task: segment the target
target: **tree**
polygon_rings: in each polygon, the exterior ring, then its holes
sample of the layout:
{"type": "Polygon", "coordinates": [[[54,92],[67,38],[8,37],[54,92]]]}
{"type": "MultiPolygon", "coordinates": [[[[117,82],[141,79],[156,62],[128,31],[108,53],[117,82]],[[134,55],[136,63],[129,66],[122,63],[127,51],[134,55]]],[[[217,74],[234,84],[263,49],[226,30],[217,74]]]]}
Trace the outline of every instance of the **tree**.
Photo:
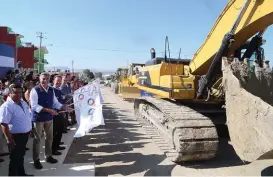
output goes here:
{"type": "Polygon", "coordinates": [[[98,78],[102,79],[103,74],[101,73],[103,72],[97,72],[96,74],[95,72],[95,77],[98,78]]]}
{"type": "Polygon", "coordinates": [[[84,82],[89,82],[95,78],[93,72],[92,72],[88,69],[84,69],[81,74],[80,78],[82,78],[80,79],[86,81],[84,82]]]}

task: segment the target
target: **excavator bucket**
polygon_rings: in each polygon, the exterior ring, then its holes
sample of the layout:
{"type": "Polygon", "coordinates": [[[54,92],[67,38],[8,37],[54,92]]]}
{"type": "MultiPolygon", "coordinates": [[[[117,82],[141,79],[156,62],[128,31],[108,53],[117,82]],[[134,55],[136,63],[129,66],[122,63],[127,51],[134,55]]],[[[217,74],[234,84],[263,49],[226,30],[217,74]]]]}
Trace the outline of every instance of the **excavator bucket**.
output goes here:
{"type": "Polygon", "coordinates": [[[237,59],[233,59],[233,61],[228,61],[227,57],[222,59],[223,84],[226,101],[226,107],[227,123],[229,131],[231,143],[239,157],[243,160],[250,162],[259,159],[265,159],[272,158],[273,142],[273,95],[272,72],[269,66],[261,68],[258,64],[254,63],[253,68],[250,68],[248,59],[246,59],[242,62],[237,59]]]}
{"type": "Polygon", "coordinates": [[[140,89],[139,91],[138,87],[134,86],[126,86],[122,85],[124,86],[120,86],[120,90],[119,94],[121,98],[122,97],[124,99],[132,99],[140,97],[140,89]]]}

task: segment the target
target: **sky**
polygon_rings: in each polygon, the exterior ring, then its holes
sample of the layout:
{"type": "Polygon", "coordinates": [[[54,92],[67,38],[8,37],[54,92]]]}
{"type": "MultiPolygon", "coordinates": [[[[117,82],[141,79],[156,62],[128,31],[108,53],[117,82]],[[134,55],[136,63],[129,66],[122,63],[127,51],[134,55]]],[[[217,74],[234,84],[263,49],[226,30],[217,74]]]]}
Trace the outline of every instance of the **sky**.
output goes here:
{"type": "MultiPolygon", "coordinates": [[[[152,47],[156,49],[157,55],[162,56],[162,52],[164,51],[165,37],[168,36],[170,46],[171,56],[177,59],[181,47],[181,57],[191,57],[204,41],[218,16],[225,6],[228,0],[76,0],[46,0],[42,1],[32,0],[0,0],[1,7],[0,14],[0,26],[8,26],[12,28],[14,32],[22,34],[24,42],[31,42],[36,45],[40,45],[36,32],[44,32],[46,37],[43,41],[43,45],[47,46],[49,53],[45,58],[49,61],[49,67],[56,66],[66,66],[71,67],[73,59],[75,69],[80,69],[91,68],[99,70],[115,71],[119,67],[126,67],[127,63],[136,62],[143,63],[150,59],[150,50],[152,47]]],[[[272,47],[273,41],[269,41],[273,36],[271,27],[265,34],[267,41],[265,49],[268,59],[272,61],[273,57],[272,47]]]]}

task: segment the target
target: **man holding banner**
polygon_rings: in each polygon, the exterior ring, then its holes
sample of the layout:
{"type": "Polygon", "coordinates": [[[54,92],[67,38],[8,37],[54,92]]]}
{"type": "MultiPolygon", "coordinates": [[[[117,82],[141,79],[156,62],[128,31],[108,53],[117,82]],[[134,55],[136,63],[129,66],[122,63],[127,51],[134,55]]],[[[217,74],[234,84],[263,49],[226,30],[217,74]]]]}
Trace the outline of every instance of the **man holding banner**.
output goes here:
{"type": "MultiPolygon", "coordinates": [[[[64,117],[62,113],[59,112],[61,111],[55,110],[60,114],[53,116],[53,135],[52,150],[52,154],[55,155],[61,155],[62,153],[57,150],[63,150],[66,148],[61,146],[60,147],[63,132],[64,126],[64,117]]],[[[56,75],[53,80],[53,87],[55,95],[58,101],[62,104],[64,104],[65,103],[63,97],[63,95],[60,89],[61,84],[62,82],[62,78],[60,75],[56,75]]]]}
{"type": "Polygon", "coordinates": [[[102,112],[102,106],[103,100],[101,92],[100,83],[99,79],[98,79],[87,85],[80,88],[74,92],[73,97],[74,105],[76,116],[77,121],[79,125],[79,127],[77,131],[74,136],[75,137],[81,137],[85,135],[89,132],[95,127],[99,126],[100,125],[105,125],[102,112]]]}
{"type": "Polygon", "coordinates": [[[53,88],[49,86],[49,73],[42,73],[39,78],[40,84],[36,86],[31,90],[30,95],[30,100],[33,118],[34,127],[33,128],[34,137],[33,144],[33,157],[34,165],[36,169],[42,169],[43,167],[39,160],[40,148],[40,144],[42,133],[43,128],[46,134],[45,139],[45,153],[46,161],[50,163],[57,163],[58,161],[52,157],[52,150],[53,128],[53,116],[59,114],[53,109],[63,110],[67,110],[68,108],[67,106],[60,103],[57,99],[54,93],[53,88]]]}

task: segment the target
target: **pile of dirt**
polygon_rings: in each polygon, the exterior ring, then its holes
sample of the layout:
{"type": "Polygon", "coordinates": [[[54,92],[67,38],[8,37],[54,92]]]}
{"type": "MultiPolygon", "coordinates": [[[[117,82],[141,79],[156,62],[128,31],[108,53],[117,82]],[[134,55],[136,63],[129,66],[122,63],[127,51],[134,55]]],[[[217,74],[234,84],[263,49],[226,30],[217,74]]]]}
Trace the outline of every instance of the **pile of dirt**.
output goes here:
{"type": "Polygon", "coordinates": [[[252,71],[247,64],[240,62],[234,62],[230,64],[225,58],[222,62],[223,80],[223,84],[225,92],[227,121],[231,142],[236,152],[242,160],[251,162],[266,154],[268,155],[262,158],[268,158],[269,152],[273,150],[273,110],[272,103],[273,105],[272,86],[272,73],[260,68],[256,68],[252,71]]]}

